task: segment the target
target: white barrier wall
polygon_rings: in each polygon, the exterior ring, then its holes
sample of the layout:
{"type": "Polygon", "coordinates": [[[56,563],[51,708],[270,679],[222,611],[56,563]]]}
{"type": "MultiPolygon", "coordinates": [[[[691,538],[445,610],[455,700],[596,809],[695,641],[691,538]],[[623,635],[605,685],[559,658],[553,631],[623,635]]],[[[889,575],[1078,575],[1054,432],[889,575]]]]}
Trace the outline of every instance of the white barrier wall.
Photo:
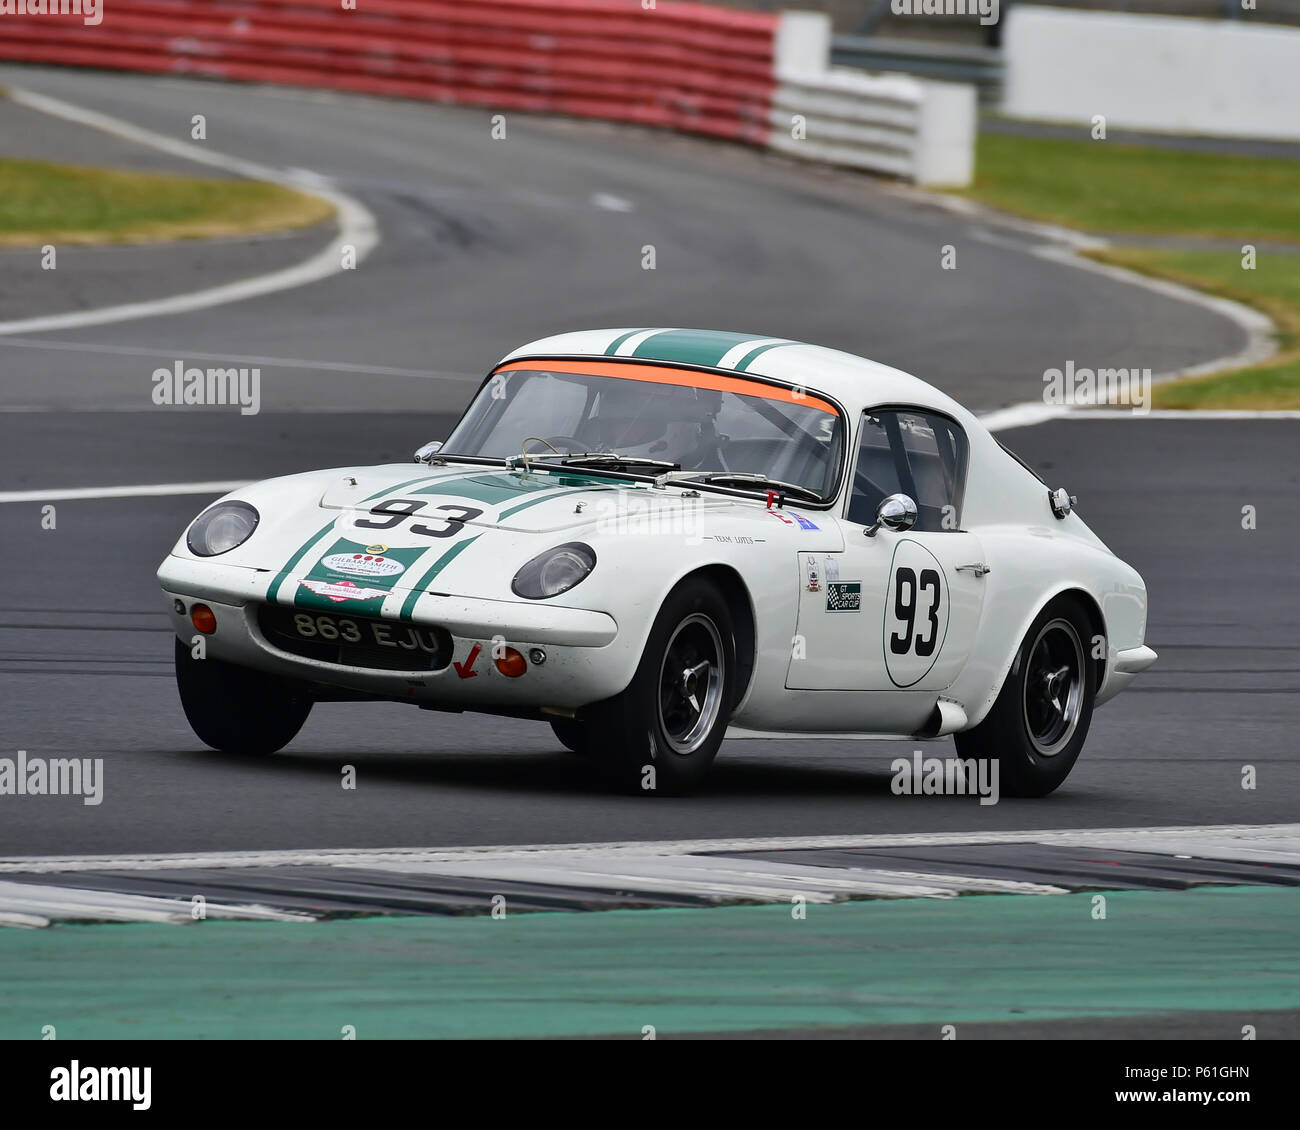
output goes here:
{"type": "Polygon", "coordinates": [[[773,95],[768,146],[792,156],[891,174],[925,185],[966,186],[973,177],[977,117],[976,92],[973,85],[932,82],[897,74],[870,75],[856,69],[829,66],[830,22],[822,13],[784,12],[777,36],[775,62],[777,89],[773,95]]]}
{"type": "Polygon", "coordinates": [[[1099,12],[1078,12],[1012,4],[1004,33],[1005,72],[1003,109],[1009,116],[1090,125],[1094,115],[1105,115],[1107,127],[1269,139],[1300,140],[1300,29],[1251,24],[1250,11],[1239,20],[1219,21],[1099,12]]]}

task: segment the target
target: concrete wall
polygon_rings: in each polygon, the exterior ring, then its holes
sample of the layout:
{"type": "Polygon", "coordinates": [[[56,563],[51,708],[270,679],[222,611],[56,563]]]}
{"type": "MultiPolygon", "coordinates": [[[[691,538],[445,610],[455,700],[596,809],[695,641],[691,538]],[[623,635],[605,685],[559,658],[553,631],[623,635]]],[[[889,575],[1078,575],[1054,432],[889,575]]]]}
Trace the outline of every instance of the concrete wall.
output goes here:
{"type": "Polygon", "coordinates": [[[1016,117],[1089,124],[1095,114],[1105,115],[1108,127],[1244,137],[1300,140],[1300,30],[1266,25],[1251,26],[1249,19],[1218,21],[1080,11],[1012,5],[1006,17],[1004,111],[1016,117]]]}

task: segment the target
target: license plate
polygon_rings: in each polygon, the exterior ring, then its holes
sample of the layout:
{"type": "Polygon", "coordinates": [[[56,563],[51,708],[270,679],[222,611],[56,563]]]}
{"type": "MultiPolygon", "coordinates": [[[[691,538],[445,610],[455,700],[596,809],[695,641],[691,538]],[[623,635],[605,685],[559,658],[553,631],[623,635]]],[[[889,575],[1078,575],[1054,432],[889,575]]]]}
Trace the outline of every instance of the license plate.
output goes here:
{"type": "Polygon", "coordinates": [[[448,665],[452,644],[450,636],[443,628],[269,606],[263,606],[259,613],[259,626],[272,644],[294,654],[340,665],[389,670],[440,670],[448,665]]]}

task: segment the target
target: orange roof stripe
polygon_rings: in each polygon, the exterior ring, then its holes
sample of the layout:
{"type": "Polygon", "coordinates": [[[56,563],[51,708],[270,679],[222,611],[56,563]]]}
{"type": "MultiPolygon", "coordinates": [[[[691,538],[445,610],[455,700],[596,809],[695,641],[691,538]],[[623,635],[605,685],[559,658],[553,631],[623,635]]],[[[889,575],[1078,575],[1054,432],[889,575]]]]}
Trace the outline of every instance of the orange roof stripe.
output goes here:
{"type": "Polygon", "coordinates": [[[740,377],[611,359],[595,361],[555,360],[515,361],[500,366],[495,372],[523,371],[546,371],[599,376],[706,389],[762,398],[780,402],[811,407],[838,416],[838,410],[830,403],[809,393],[767,384],[740,377]]]}

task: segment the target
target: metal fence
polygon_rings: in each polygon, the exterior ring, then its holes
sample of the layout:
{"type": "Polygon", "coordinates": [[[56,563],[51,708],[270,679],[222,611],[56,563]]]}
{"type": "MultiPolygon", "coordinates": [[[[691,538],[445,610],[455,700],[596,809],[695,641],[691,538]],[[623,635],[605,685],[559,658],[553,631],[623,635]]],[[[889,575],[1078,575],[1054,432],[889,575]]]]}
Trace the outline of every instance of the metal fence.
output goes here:
{"type": "Polygon", "coordinates": [[[1003,66],[1001,48],[953,43],[871,36],[835,35],[832,41],[831,64],[852,67],[868,71],[905,73],[934,80],[974,84],[982,103],[991,104],[999,101],[1002,87],[1003,66]]]}

